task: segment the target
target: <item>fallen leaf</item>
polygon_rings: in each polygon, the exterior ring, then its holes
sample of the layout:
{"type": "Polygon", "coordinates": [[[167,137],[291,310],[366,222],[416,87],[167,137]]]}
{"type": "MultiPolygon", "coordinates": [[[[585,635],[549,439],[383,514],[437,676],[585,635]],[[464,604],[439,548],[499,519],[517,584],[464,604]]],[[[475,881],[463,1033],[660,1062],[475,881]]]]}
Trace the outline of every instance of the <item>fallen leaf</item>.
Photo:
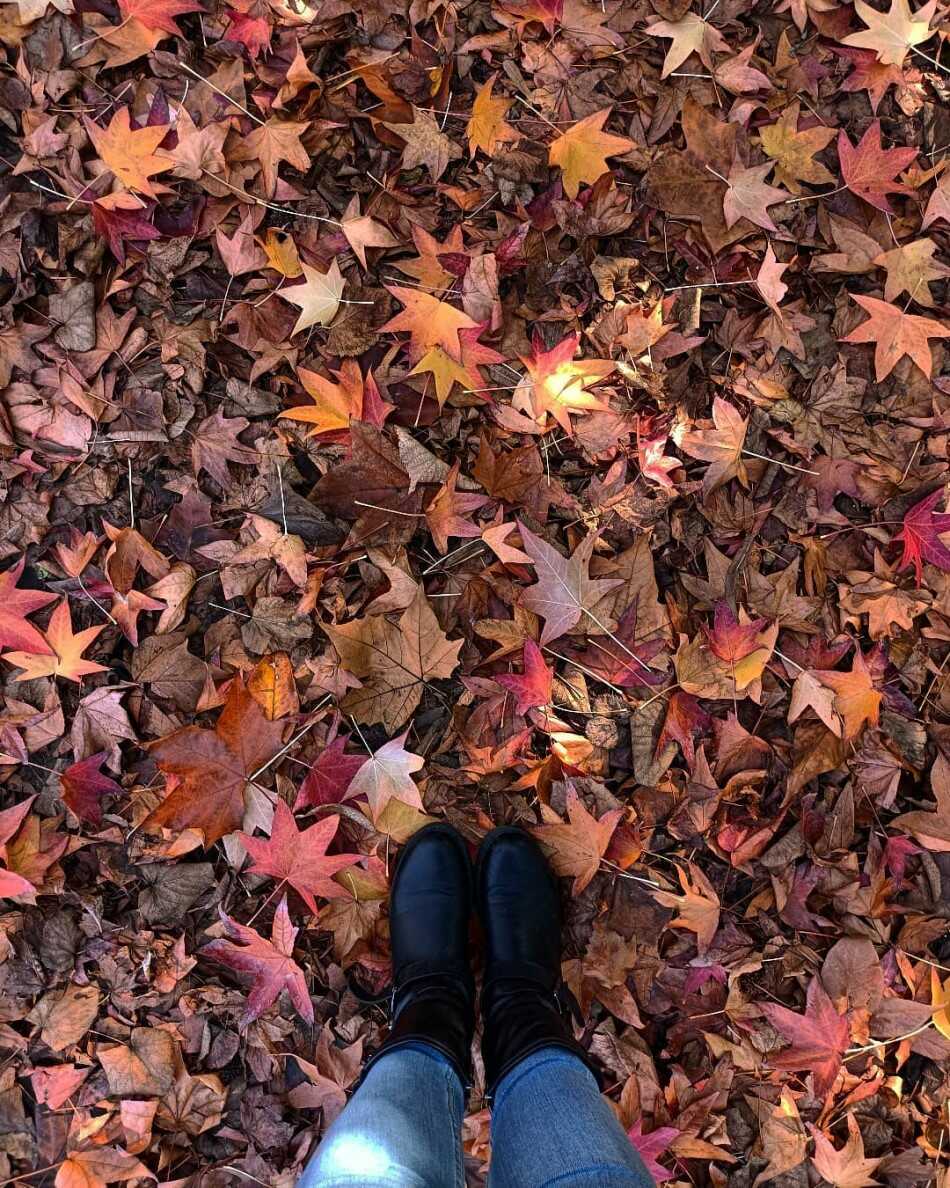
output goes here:
{"type": "Polygon", "coordinates": [[[567,807],[568,823],[550,824],[534,827],[530,831],[548,851],[553,868],[559,876],[573,877],[572,895],[577,896],[585,889],[598,870],[622,815],[622,809],[610,810],[598,819],[590,814],[580,799],[575,788],[570,786],[567,795],[567,807]]]}
{"type": "Polygon", "coordinates": [[[584,118],[554,139],[549,146],[549,164],[561,168],[564,192],[571,198],[576,198],[581,182],[592,183],[608,171],[607,157],[626,153],[635,146],[629,139],[603,131],[603,126],[611,111],[609,107],[584,118]]]}
{"type": "Polygon", "coordinates": [[[290,922],[286,897],[282,897],[275,913],[270,941],[253,929],[226,916],[222,917],[228,939],[213,940],[198,951],[200,956],[252,977],[252,986],[241,1023],[245,1029],[277,1000],[282,990],[286,990],[298,1014],[311,1025],[314,1020],[313,1006],[303,971],[293,958],[294,943],[298,930],[290,922]]]}

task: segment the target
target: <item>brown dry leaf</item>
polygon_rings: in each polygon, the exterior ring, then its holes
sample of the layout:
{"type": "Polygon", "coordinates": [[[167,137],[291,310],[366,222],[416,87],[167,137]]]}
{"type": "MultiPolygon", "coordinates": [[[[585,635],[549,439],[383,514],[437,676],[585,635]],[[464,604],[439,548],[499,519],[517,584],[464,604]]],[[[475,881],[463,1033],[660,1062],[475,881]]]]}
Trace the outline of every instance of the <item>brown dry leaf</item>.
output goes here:
{"type": "Polygon", "coordinates": [[[562,876],[573,877],[572,894],[577,895],[581,893],[597,872],[622,815],[619,809],[610,810],[598,819],[590,814],[582,802],[575,788],[570,786],[567,795],[568,823],[545,824],[530,831],[546,848],[555,871],[562,876]]]}

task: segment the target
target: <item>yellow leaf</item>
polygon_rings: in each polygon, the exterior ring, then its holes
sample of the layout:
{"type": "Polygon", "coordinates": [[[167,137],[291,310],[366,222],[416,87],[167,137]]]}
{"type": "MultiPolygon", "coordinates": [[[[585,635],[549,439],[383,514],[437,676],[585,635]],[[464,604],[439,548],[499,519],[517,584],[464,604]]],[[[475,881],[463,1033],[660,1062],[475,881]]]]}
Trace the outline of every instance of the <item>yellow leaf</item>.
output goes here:
{"type": "Polygon", "coordinates": [[[491,75],[478,92],[474,101],[471,116],[465,131],[469,140],[470,154],[473,158],[478,148],[491,157],[498,143],[510,143],[520,139],[519,133],[504,120],[511,105],[511,100],[492,96],[492,90],[497,77],[496,73],[491,75]]]}
{"type": "Polygon", "coordinates": [[[607,157],[628,152],[635,146],[629,139],[604,132],[603,126],[610,112],[609,108],[591,115],[580,121],[552,142],[549,147],[549,164],[562,169],[564,191],[571,198],[576,197],[581,182],[593,183],[608,170],[607,157]]]}

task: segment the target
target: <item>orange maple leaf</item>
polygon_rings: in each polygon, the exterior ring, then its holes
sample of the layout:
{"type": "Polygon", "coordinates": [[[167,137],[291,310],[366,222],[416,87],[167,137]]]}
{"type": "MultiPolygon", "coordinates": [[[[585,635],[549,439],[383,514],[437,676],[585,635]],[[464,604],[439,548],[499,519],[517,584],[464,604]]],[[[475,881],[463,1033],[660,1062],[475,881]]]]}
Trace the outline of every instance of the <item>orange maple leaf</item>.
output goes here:
{"type": "Polygon", "coordinates": [[[131,127],[129,107],[121,107],[115,113],[107,129],[102,128],[84,115],[85,125],[99,157],[125,187],[151,197],[157,197],[162,192],[168,192],[166,187],[154,185],[150,180],[152,176],[174,167],[175,162],[170,156],[154,154],[168,131],[168,124],[134,129],[131,127]]]}
{"type": "Polygon", "coordinates": [[[536,335],[532,342],[532,354],[520,360],[527,369],[531,383],[519,386],[515,396],[516,401],[529,400],[536,418],[541,420],[548,412],[568,434],[574,433],[568,412],[587,412],[595,410],[605,410],[610,407],[587,391],[589,387],[601,381],[615,370],[614,361],[605,359],[573,359],[580,341],[578,333],[566,337],[549,351],[543,351],[540,337],[536,335]]]}
{"type": "Polygon", "coordinates": [[[74,634],[72,630],[71,617],[68,600],[64,600],[54,610],[45,633],[45,639],[53,650],[53,654],[41,655],[20,651],[6,652],[3,658],[25,670],[14,678],[17,682],[44,676],[57,676],[79,682],[82,676],[107,671],[107,667],[82,658],[82,654],[103,630],[103,625],[91,627],[74,634]]]}
{"type": "Polygon", "coordinates": [[[504,120],[513,100],[491,95],[497,77],[497,72],[491,75],[477,92],[472,108],[472,113],[466,128],[466,133],[469,140],[470,155],[473,159],[478,148],[491,157],[497,145],[503,143],[511,143],[520,140],[520,134],[504,120]]]}
{"type": "Polygon", "coordinates": [[[462,362],[462,348],[459,337],[459,331],[476,328],[477,323],[466,314],[453,306],[423,291],[401,286],[386,286],[389,292],[406,307],[380,328],[380,332],[408,331],[410,335],[410,359],[415,365],[432,346],[439,346],[453,359],[462,362]]]}
{"type": "Polygon", "coordinates": [[[875,343],[875,375],[878,382],[886,378],[903,356],[908,356],[927,377],[931,377],[933,365],[932,353],[928,342],[929,338],[950,338],[950,328],[933,319],[906,313],[899,308],[877,298],[856,294],[849,294],[869,315],[869,319],[840,341],[852,343],[875,343]]]}
{"type": "Polygon", "coordinates": [[[600,861],[607,849],[622,814],[622,809],[610,810],[598,820],[587,810],[574,787],[570,785],[566,805],[569,823],[558,823],[534,827],[529,830],[549,851],[552,865],[557,875],[574,877],[572,893],[575,897],[585,889],[599,869],[600,861]]]}
{"type": "Polygon", "coordinates": [[[625,137],[617,136],[603,131],[603,126],[612,109],[607,108],[581,120],[553,141],[549,147],[549,165],[561,167],[564,191],[571,198],[576,197],[581,182],[593,183],[609,170],[606,157],[625,153],[634,148],[634,143],[625,137]]]}
{"type": "Polygon", "coordinates": [[[336,382],[306,368],[298,368],[297,377],[314,403],[284,410],[278,415],[282,418],[296,420],[312,426],[307,436],[326,434],[348,434],[351,420],[362,421],[380,428],[394,406],[383,400],[371,372],[364,378],[358,364],[352,359],[344,359],[338,372],[331,372],[336,378],[336,382]]]}
{"type": "Polygon", "coordinates": [[[202,6],[191,0],[118,0],[118,6],[124,20],[136,19],[149,30],[161,30],[173,36],[183,36],[182,31],[178,26],[175,18],[188,13],[202,11],[202,6]]]}
{"type": "Polygon", "coordinates": [[[665,891],[655,891],[651,893],[654,899],[663,906],[679,910],[679,915],[669,923],[669,927],[691,930],[696,934],[698,952],[702,954],[709,948],[718,930],[721,906],[719,898],[714,888],[698,866],[690,861],[688,873],[678,866],[677,871],[683,892],[681,896],[665,891]]]}
{"type": "Polygon", "coordinates": [[[872,726],[877,726],[882,695],[874,686],[871,675],[862,652],[856,648],[851,672],[817,671],[813,674],[827,687],[835,692],[834,707],[842,718],[846,738],[853,738],[859,734],[865,722],[872,726]]]}

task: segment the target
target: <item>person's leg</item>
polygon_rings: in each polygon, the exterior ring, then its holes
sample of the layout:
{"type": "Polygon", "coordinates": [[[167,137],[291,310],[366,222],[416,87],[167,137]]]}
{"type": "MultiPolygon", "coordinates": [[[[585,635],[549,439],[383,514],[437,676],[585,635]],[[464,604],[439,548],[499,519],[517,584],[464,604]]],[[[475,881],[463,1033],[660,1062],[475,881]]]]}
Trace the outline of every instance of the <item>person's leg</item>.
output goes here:
{"type": "Polygon", "coordinates": [[[502,827],[489,834],[480,847],[477,870],[477,907],[485,930],[486,956],[482,995],[483,1034],[482,1047],[488,1096],[493,1101],[491,1187],[499,1188],[645,1188],[653,1182],[625,1133],[601,1096],[585,1051],[575,1039],[564,1003],[571,1000],[561,981],[560,902],[556,880],[538,845],[523,830],[502,827]]]}
{"type": "Polygon", "coordinates": [[[461,1141],[464,1096],[462,1083],[449,1061],[439,1052],[421,1043],[389,1051],[373,1065],[356,1093],[329,1129],[299,1181],[298,1188],[465,1188],[461,1141]]]}
{"type": "Polygon", "coordinates": [[[474,984],[467,956],[472,874],[466,843],[454,828],[436,823],[417,832],[400,852],[391,889],[389,913],[393,971],[392,1016],[389,1036],[367,1065],[361,1085],[323,1140],[300,1183],[311,1188],[462,1188],[461,1126],[466,1089],[471,1073],[471,1044],[474,1027],[474,984]]]}
{"type": "Polygon", "coordinates": [[[561,1048],[546,1048],[529,1055],[502,1078],[495,1091],[491,1130],[492,1152],[488,1188],[652,1188],[653,1182],[641,1159],[607,1102],[601,1095],[594,1076],[579,1057],[561,1048]]]}

